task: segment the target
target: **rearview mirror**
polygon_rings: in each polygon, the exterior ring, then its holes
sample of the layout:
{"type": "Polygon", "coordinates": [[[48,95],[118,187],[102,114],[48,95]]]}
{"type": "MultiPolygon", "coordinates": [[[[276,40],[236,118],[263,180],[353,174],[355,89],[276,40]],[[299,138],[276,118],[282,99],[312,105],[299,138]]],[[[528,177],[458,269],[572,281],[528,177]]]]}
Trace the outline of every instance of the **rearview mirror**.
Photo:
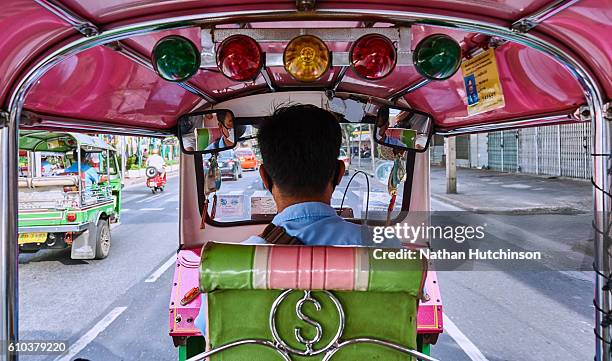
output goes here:
{"type": "Polygon", "coordinates": [[[181,148],[184,153],[191,154],[203,154],[214,153],[234,148],[238,137],[234,123],[234,114],[229,109],[214,109],[210,110],[190,113],[180,116],[178,122],[178,131],[181,148]]]}
{"type": "Polygon", "coordinates": [[[428,148],[433,129],[433,122],[431,116],[426,113],[407,108],[386,107],[380,107],[376,120],[374,132],[374,138],[378,144],[390,147],[397,150],[413,150],[417,152],[423,152],[428,148]]]}

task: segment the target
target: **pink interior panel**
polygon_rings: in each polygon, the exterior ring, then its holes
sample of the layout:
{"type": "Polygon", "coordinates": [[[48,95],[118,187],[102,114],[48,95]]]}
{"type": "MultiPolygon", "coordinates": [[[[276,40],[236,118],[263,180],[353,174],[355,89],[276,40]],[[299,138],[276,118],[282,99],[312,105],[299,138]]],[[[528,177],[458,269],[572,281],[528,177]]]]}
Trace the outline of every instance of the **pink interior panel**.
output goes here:
{"type": "Polygon", "coordinates": [[[173,127],[176,121],[176,116],[191,109],[200,99],[177,85],[163,80],[150,70],[134,63],[122,55],[106,47],[96,47],[83,52],[77,56],[66,59],[43,76],[30,92],[26,100],[26,108],[38,112],[53,115],[59,114],[77,119],[94,120],[104,119],[105,122],[131,125],[147,128],[167,129],[173,127]]]}
{"type": "Polygon", "coordinates": [[[0,39],[0,79],[0,103],[8,101],[12,85],[19,76],[21,71],[25,71],[26,65],[40,53],[46,51],[48,46],[74,33],[74,29],[52,14],[31,0],[2,1],[2,10],[0,14],[0,22],[5,30],[3,35],[0,39]]]}
{"type": "Polygon", "coordinates": [[[469,117],[467,113],[467,103],[462,75],[460,71],[447,81],[431,83],[406,96],[407,101],[414,106],[433,115],[437,125],[443,128],[501,120],[510,117],[522,117],[550,112],[574,109],[585,102],[582,90],[577,82],[565,68],[552,59],[538,54],[535,50],[514,44],[505,44],[495,51],[501,83],[505,99],[505,107],[469,117]]]}

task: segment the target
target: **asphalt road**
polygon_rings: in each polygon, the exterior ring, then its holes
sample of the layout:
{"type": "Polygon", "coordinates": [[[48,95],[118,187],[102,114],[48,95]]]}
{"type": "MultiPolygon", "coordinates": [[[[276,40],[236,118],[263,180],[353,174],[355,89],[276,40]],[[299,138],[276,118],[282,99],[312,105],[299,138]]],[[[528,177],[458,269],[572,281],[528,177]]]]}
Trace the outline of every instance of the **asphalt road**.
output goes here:
{"type": "MultiPolygon", "coordinates": [[[[133,360],[177,360],[177,353],[167,332],[167,315],[172,276],[171,260],[178,245],[178,178],[169,178],[166,192],[153,196],[144,185],[138,184],[125,188],[121,223],[113,228],[111,253],[106,260],[72,261],[68,250],[50,250],[20,256],[20,337],[24,340],[69,340],[72,352],[66,356],[24,356],[21,360],[73,360],[78,357],[96,361],[133,360]]],[[[500,234],[496,242],[514,242],[526,247],[544,243],[568,254],[567,265],[550,264],[547,271],[534,272],[515,270],[489,271],[447,271],[438,273],[444,305],[445,332],[433,348],[433,355],[441,360],[460,361],[549,360],[582,361],[592,358],[593,350],[593,284],[591,273],[573,270],[570,260],[576,259],[589,263],[590,215],[552,215],[534,221],[530,216],[482,216],[486,222],[506,226],[505,231],[514,233],[512,239],[500,234]]],[[[224,181],[222,191],[244,190],[247,195],[262,188],[255,172],[244,172],[244,178],[237,182],[224,181]]],[[[345,203],[359,212],[364,203],[357,197],[366,187],[364,180],[356,178],[350,188],[345,203]]],[[[433,210],[455,210],[450,206],[433,200],[433,210]]],[[[346,185],[347,176],[334,195],[335,204],[341,197],[346,185]]],[[[385,185],[372,181],[371,190],[384,193],[385,185]]]]}

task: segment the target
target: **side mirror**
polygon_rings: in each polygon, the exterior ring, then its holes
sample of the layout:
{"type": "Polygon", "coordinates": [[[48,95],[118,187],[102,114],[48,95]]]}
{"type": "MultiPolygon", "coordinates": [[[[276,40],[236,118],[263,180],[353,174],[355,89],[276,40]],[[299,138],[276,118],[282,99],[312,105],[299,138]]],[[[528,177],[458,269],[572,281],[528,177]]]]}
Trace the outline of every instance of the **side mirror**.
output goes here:
{"type": "Polygon", "coordinates": [[[231,110],[225,109],[215,109],[211,110],[189,113],[180,116],[178,120],[178,132],[181,149],[183,153],[190,154],[205,154],[214,153],[234,148],[239,136],[236,132],[236,128],[234,124],[234,115],[231,110]]]}
{"type": "Polygon", "coordinates": [[[407,108],[389,107],[385,106],[380,108],[375,122],[374,137],[377,143],[398,150],[413,150],[417,152],[423,152],[428,148],[430,139],[433,131],[433,121],[430,115],[426,113],[407,108]]]}

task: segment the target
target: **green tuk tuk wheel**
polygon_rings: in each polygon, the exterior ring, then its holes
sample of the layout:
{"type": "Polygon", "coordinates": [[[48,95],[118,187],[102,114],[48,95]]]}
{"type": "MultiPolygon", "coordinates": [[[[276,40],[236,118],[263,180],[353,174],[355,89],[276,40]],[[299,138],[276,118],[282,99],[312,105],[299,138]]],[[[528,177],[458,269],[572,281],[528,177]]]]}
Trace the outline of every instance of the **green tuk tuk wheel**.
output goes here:
{"type": "Polygon", "coordinates": [[[95,259],[103,259],[107,257],[109,253],[111,244],[111,237],[110,226],[108,220],[100,220],[98,224],[97,231],[96,246],[95,259]]]}

